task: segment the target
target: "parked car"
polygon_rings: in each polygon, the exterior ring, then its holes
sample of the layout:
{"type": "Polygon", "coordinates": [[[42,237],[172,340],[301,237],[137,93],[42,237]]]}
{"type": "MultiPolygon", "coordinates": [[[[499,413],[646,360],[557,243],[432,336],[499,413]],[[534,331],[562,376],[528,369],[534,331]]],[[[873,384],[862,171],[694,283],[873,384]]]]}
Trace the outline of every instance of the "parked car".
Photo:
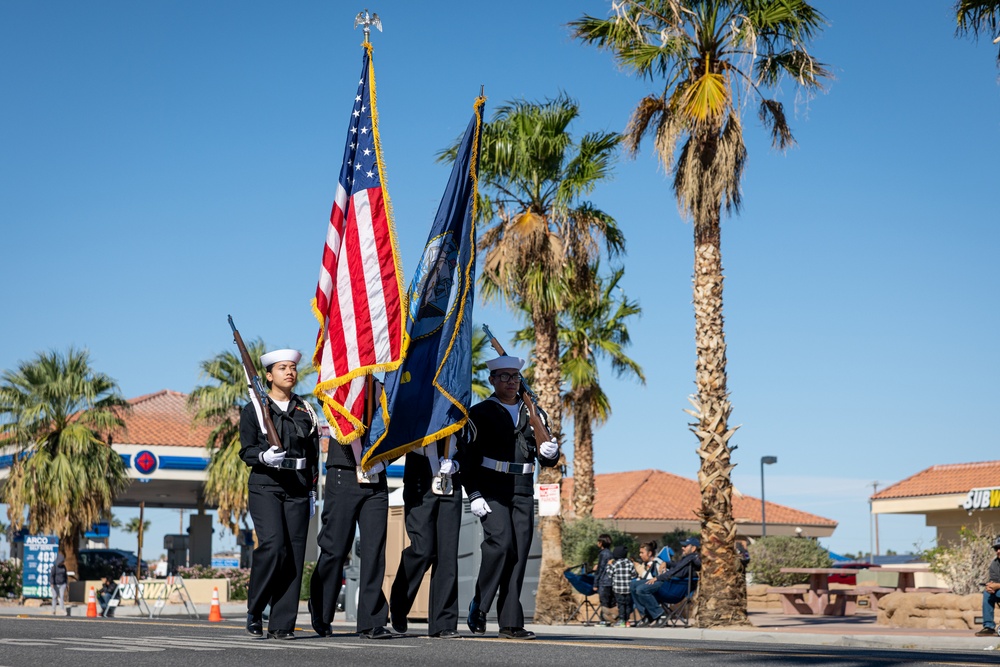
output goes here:
{"type": "Polygon", "coordinates": [[[832,565],[833,568],[841,568],[845,570],[844,574],[831,574],[828,578],[828,583],[836,583],[849,585],[853,586],[856,585],[856,570],[871,568],[876,567],[874,564],[866,562],[847,561],[845,562],[837,562],[832,565]]]}
{"type": "MultiPolygon", "coordinates": [[[[138,560],[135,553],[118,549],[102,549],[84,549],[79,551],[77,576],[78,580],[98,580],[106,576],[113,580],[118,578],[125,573],[136,574],[138,560]]],[[[145,578],[149,576],[148,565],[142,562],[140,578],[145,578]]]]}

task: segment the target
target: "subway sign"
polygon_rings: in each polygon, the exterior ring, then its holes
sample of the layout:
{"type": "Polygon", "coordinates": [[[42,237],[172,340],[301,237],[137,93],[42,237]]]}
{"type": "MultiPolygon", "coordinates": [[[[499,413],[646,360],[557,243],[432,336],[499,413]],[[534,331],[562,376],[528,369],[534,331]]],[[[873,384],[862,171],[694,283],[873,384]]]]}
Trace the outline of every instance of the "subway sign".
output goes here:
{"type": "Polygon", "coordinates": [[[1000,509],[1000,487],[992,487],[990,488],[980,488],[970,490],[967,495],[961,506],[964,510],[989,509],[1000,509]]]}

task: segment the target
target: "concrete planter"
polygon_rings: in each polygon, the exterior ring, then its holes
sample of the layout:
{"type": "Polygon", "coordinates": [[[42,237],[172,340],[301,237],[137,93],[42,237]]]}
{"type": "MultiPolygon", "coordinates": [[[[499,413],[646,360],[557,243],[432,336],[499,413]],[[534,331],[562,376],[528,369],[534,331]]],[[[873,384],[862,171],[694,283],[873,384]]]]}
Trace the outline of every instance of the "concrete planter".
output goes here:
{"type": "MultiPolygon", "coordinates": [[[[229,581],[223,578],[218,579],[184,579],[183,583],[194,604],[210,604],[213,596],[213,590],[217,587],[220,604],[226,604],[229,600],[229,581]]],[[[91,586],[96,591],[100,590],[102,582],[90,580],[70,582],[67,588],[67,598],[69,602],[86,604],[87,596],[91,586]]],[[[148,603],[161,598],[165,592],[167,585],[167,579],[145,579],[138,582],[148,603]]],[[[178,591],[173,591],[167,597],[167,603],[181,603],[178,591]]],[[[135,596],[126,594],[126,602],[135,596]]]]}

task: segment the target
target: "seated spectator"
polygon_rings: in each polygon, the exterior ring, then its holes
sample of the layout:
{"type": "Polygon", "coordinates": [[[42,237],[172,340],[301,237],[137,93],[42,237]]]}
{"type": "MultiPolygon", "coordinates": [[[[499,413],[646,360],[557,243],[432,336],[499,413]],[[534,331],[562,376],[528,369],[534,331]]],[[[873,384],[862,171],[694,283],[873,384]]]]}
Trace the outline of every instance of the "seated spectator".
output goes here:
{"type": "Polygon", "coordinates": [[[745,542],[739,539],[734,545],[739,556],[741,566],[744,573],[750,561],[750,555],[745,542]]]}
{"type": "Polygon", "coordinates": [[[615,595],[618,611],[617,627],[626,627],[633,610],[630,585],[637,572],[633,563],[628,556],[626,546],[619,545],[612,551],[613,559],[610,564],[613,591],[615,595]]]}
{"type": "Polygon", "coordinates": [[[644,580],[654,579],[666,567],[667,561],[656,555],[657,543],[655,540],[641,544],[639,552],[640,559],[645,569],[641,579],[644,580]]]}
{"type": "MultiPolygon", "coordinates": [[[[639,554],[641,562],[644,567],[644,573],[641,578],[635,578],[630,583],[630,594],[633,607],[638,610],[641,616],[645,616],[645,610],[637,605],[635,599],[635,587],[642,584],[646,581],[655,579],[658,574],[664,569],[665,563],[655,554],[658,546],[655,540],[643,543],[640,547],[639,554]]],[[[630,625],[637,625],[638,621],[629,621],[630,625]]]]}
{"type": "Polygon", "coordinates": [[[984,584],[982,607],[983,628],[976,632],[976,636],[993,636],[997,634],[994,618],[994,607],[1000,600],[1000,553],[1000,536],[993,541],[992,547],[998,556],[989,564],[987,580],[984,584]]]}
{"type": "Polygon", "coordinates": [[[101,606],[101,613],[109,618],[114,617],[115,606],[108,607],[114,593],[116,585],[110,578],[106,576],[102,578],[102,585],[97,595],[98,600],[101,606]]]}
{"type": "Polygon", "coordinates": [[[700,547],[700,539],[696,537],[690,537],[681,544],[682,548],[681,556],[673,566],[658,575],[653,579],[644,581],[633,588],[633,602],[636,608],[643,614],[643,618],[637,623],[637,627],[644,627],[648,626],[663,627],[667,619],[664,613],[661,601],[656,595],[668,580],[677,579],[685,579],[701,569],[700,555],[698,551],[700,547]]]}

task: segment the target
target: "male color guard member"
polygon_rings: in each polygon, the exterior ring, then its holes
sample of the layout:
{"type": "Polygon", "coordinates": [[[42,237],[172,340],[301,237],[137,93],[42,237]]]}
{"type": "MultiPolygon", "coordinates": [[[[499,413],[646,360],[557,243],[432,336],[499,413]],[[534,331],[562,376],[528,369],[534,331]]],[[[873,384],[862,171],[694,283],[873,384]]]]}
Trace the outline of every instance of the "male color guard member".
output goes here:
{"type": "Polygon", "coordinates": [[[428,635],[437,638],[458,638],[458,543],[462,514],[462,500],[458,462],[454,460],[454,443],[450,437],[407,453],[405,461],[403,494],[405,526],[411,544],[403,551],[390,596],[390,618],[395,632],[405,633],[407,629],[407,615],[412,607],[426,570],[432,567],[429,600],[428,635]]]}
{"type": "Polygon", "coordinates": [[[536,435],[529,422],[529,411],[532,416],[537,409],[531,401],[523,402],[520,397],[522,358],[502,356],[486,362],[490,372],[489,380],[495,391],[491,397],[469,409],[475,437],[462,447],[463,480],[472,513],[480,518],[484,533],[481,565],[467,622],[472,633],[485,634],[486,614],[498,594],[499,637],[509,639],[535,639],[535,634],[524,629],[524,616],[520,598],[534,526],[533,482],[537,459],[540,464],[549,467],[557,465],[559,454],[558,444],[536,435]]]}

